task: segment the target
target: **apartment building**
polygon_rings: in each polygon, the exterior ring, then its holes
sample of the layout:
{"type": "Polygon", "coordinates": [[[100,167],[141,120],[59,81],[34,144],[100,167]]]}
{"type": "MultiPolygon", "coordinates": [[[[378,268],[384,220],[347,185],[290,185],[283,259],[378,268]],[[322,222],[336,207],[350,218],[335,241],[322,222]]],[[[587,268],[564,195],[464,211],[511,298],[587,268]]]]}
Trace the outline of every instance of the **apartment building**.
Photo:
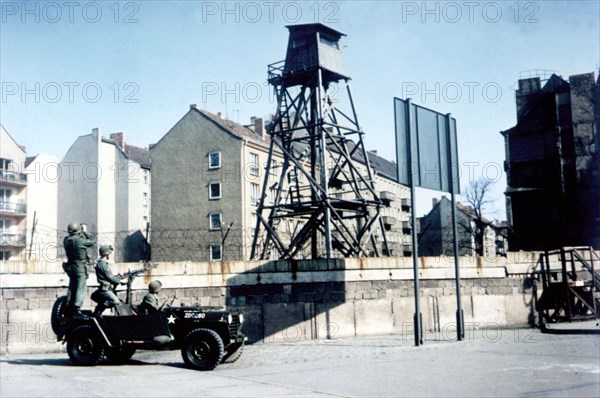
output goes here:
{"type": "Polygon", "coordinates": [[[146,239],[148,225],[150,221],[151,189],[151,167],[148,149],[126,144],[123,133],[110,134],[110,138],[102,137],[99,129],[95,128],[91,134],[78,137],[69,149],[59,165],[60,175],[58,182],[57,217],[60,236],[66,235],[66,227],[70,222],[86,223],[90,232],[97,235],[99,245],[110,244],[115,247],[114,260],[132,262],[146,259],[149,255],[149,249],[146,239]]]}
{"type": "MultiPolygon", "coordinates": [[[[477,216],[474,210],[470,206],[457,202],[456,204],[457,238],[460,256],[471,256],[480,255],[487,258],[492,258],[498,255],[502,256],[506,254],[507,248],[505,223],[482,218],[481,223],[477,223],[477,216]],[[482,225],[480,233],[481,241],[477,242],[477,233],[478,224],[482,225]]],[[[445,195],[438,199],[434,198],[432,202],[432,210],[426,215],[418,220],[419,227],[418,242],[419,256],[454,256],[454,240],[452,218],[452,202],[445,195]]]]}
{"type": "MultiPolygon", "coordinates": [[[[268,150],[268,138],[265,133],[263,119],[255,118],[253,126],[244,126],[198,108],[193,104],[187,113],[150,150],[154,170],[152,189],[153,198],[151,240],[153,260],[162,261],[190,260],[197,261],[216,261],[246,258],[256,222],[256,208],[262,192],[264,164],[267,160],[268,150]]],[[[282,157],[276,157],[273,161],[280,162],[282,157]]]]}
{"type": "Polygon", "coordinates": [[[58,262],[59,248],[62,244],[62,234],[56,233],[59,229],[57,223],[58,189],[57,189],[59,174],[58,160],[53,156],[45,154],[40,154],[33,156],[27,157],[25,163],[25,172],[28,180],[27,195],[27,239],[26,260],[45,262],[58,262]]]}
{"type": "Polygon", "coordinates": [[[24,258],[26,243],[27,213],[27,175],[23,172],[26,156],[25,148],[17,143],[4,127],[0,124],[0,261],[20,260],[24,258]]]}
{"type": "MultiPolygon", "coordinates": [[[[266,133],[264,121],[260,118],[252,118],[250,125],[242,125],[196,107],[192,105],[189,110],[161,140],[150,148],[153,168],[152,196],[153,200],[151,233],[152,259],[158,261],[228,261],[249,258],[256,222],[256,210],[263,190],[265,166],[268,159],[270,138],[266,133]]],[[[376,189],[381,190],[387,216],[385,220],[389,244],[392,254],[401,255],[410,244],[409,230],[403,229],[402,221],[408,221],[410,213],[409,190],[395,181],[396,165],[372,153],[369,156],[376,172],[375,183],[376,189]]],[[[283,154],[274,152],[265,201],[273,203],[276,191],[275,185],[279,180],[283,154]]],[[[276,225],[283,240],[294,230],[300,227],[303,220],[291,218],[276,225]]],[[[375,233],[379,243],[383,248],[382,233],[375,233]]]]}

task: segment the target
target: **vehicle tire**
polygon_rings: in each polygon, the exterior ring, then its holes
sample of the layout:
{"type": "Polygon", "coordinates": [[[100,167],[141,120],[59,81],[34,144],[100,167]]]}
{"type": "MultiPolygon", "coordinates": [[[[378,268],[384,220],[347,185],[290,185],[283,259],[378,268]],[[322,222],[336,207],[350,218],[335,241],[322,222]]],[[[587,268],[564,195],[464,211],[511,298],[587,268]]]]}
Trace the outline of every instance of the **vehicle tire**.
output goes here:
{"type": "Polygon", "coordinates": [[[98,332],[90,325],[83,325],[74,329],[67,338],[67,350],[69,357],[73,363],[77,365],[88,366],[97,364],[103,356],[104,350],[102,342],[98,332]]]}
{"type": "Polygon", "coordinates": [[[181,351],[184,362],[189,366],[198,370],[212,370],[222,361],[224,354],[224,345],[222,340],[217,333],[209,329],[200,328],[190,331],[184,338],[181,351]]]}
{"type": "Polygon", "coordinates": [[[62,332],[61,318],[64,318],[66,310],[67,304],[66,296],[59,296],[53,305],[51,315],[51,325],[52,329],[56,335],[60,335],[63,331],[62,332]]]}
{"type": "Polygon", "coordinates": [[[222,363],[232,363],[238,360],[241,356],[243,352],[244,348],[244,342],[240,342],[242,343],[237,343],[233,344],[229,347],[228,348],[223,358],[222,363]]]}
{"type": "Polygon", "coordinates": [[[105,355],[108,361],[112,364],[123,364],[127,362],[136,352],[136,348],[131,346],[124,346],[122,347],[107,347],[105,350],[105,355]]]}

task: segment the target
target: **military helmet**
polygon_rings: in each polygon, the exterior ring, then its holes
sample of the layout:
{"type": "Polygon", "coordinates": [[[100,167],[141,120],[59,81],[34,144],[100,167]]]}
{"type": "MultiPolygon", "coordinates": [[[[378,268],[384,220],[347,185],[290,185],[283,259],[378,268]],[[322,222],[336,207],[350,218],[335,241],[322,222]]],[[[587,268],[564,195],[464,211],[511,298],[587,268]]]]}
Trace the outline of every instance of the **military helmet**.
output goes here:
{"type": "Polygon", "coordinates": [[[149,283],[149,292],[152,293],[156,293],[161,289],[162,285],[161,281],[155,280],[149,283]]]}
{"type": "Polygon", "coordinates": [[[100,256],[105,256],[113,252],[113,248],[112,245],[103,245],[99,248],[99,252],[100,256]]]}
{"type": "Polygon", "coordinates": [[[69,234],[72,235],[76,234],[76,233],[80,232],[81,228],[80,224],[76,223],[70,223],[67,228],[69,234]]]}

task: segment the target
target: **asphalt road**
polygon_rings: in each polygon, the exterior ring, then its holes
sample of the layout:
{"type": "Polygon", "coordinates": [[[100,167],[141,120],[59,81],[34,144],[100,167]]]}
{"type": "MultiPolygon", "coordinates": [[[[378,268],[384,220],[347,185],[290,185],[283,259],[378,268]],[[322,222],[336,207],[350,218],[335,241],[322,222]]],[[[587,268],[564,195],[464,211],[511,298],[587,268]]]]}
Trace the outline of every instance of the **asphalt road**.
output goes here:
{"type": "Polygon", "coordinates": [[[66,353],[8,356],[0,358],[0,397],[289,397],[319,397],[342,396],[352,397],[413,396],[539,396],[600,397],[600,335],[548,335],[532,329],[467,331],[464,342],[452,341],[455,336],[429,335],[424,345],[415,348],[413,337],[400,335],[347,338],[330,341],[300,341],[249,345],[237,363],[222,365],[212,372],[199,372],[184,367],[179,351],[154,352],[150,351],[138,352],[126,365],[116,366],[104,364],[93,367],[76,367],[71,365],[66,353]]]}

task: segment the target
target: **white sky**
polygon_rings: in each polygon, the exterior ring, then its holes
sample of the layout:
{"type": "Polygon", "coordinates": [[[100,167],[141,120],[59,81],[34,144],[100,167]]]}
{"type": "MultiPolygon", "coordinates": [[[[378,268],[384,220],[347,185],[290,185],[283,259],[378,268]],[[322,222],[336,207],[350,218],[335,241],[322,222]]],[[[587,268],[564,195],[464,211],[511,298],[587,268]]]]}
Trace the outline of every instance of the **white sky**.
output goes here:
{"type": "MultiPolygon", "coordinates": [[[[463,171],[461,186],[467,185],[470,179],[486,177],[495,181],[493,193],[498,211],[494,216],[504,220],[504,143],[499,132],[515,125],[514,89],[522,71],[537,69],[550,70],[566,78],[574,74],[597,72],[600,65],[600,10],[599,1],[466,1],[444,2],[400,1],[258,1],[254,2],[146,1],[65,1],[43,2],[2,1],[0,51],[1,123],[20,144],[26,146],[28,156],[46,152],[61,159],[75,139],[98,126],[105,137],[114,132],[124,132],[128,143],[142,147],[156,142],[186,113],[192,102],[209,111],[226,113],[232,120],[248,124],[250,116],[267,116],[277,108],[266,82],[267,64],[284,59],[288,36],[286,24],[322,22],[348,35],[342,41],[347,72],[352,78],[352,90],[368,149],[377,149],[382,156],[395,161],[393,97],[412,97],[415,103],[455,116],[458,126],[459,156],[463,171]]],[[[430,210],[430,198],[442,194],[419,189],[418,216],[430,210]]]]}

